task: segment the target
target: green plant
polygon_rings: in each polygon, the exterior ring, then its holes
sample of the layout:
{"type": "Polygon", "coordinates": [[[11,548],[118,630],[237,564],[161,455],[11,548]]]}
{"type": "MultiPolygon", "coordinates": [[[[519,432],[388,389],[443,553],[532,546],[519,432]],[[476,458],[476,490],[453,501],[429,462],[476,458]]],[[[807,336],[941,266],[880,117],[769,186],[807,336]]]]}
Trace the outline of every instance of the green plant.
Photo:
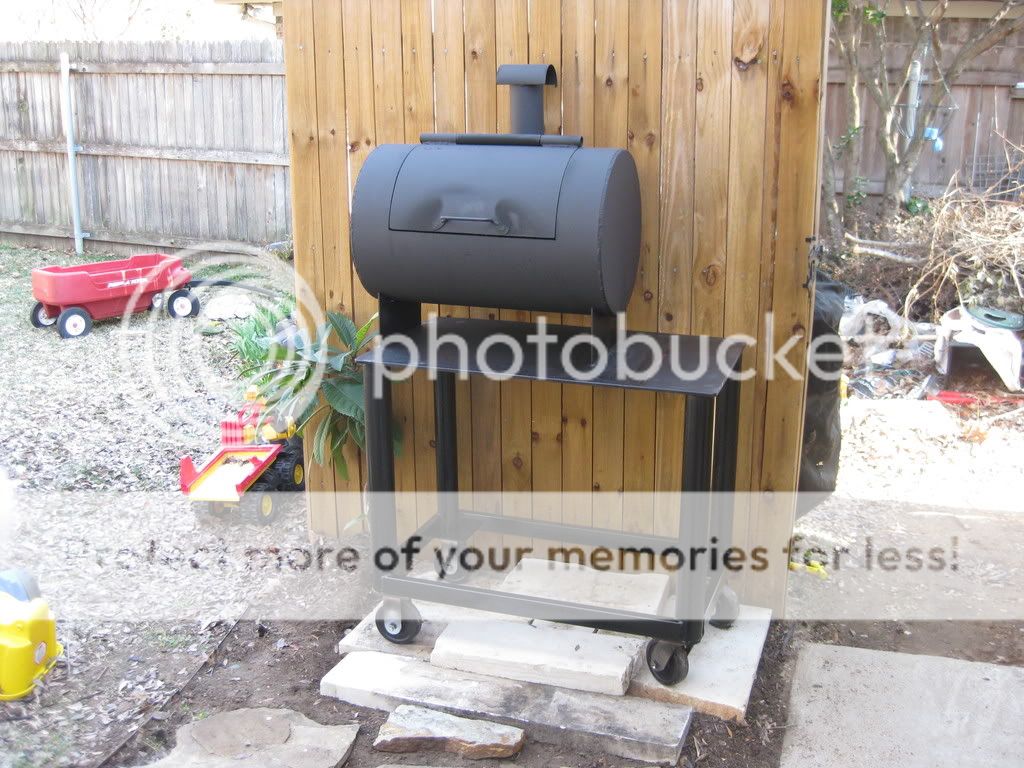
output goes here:
{"type": "Polygon", "coordinates": [[[232,336],[231,345],[233,351],[249,370],[267,363],[267,345],[260,342],[273,335],[279,322],[291,316],[294,308],[294,300],[288,299],[271,306],[259,306],[254,314],[247,318],[229,323],[229,330],[232,336]]]}
{"type": "MultiPolygon", "coordinates": [[[[267,404],[263,418],[281,416],[295,419],[298,433],[308,442],[314,462],[323,464],[331,457],[340,477],[346,480],[350,477],[343,450],[350,440],[365,451],[365,428],[364,391],[362,375],[354,360],[376,335],[371,330],[377,319],[376,314],[359,328],[344,314],[329,311],[327,321],[318,329],[312,341],[305,332],[298,332],[288,346],[277,345],[271,338],[263,337],[256,342],[264,352],[264,362],[253,380],[267,404]],[[306,431],[315,424],[311,438],[306,431]]],[[[401,433],[396,424],[392,429],[395,453],[401,450],[401,433]]]]}
{"type": "Polygon", "coordinates": [[[915,216],[929,213],[930,207],[928,200],[917,196],[913,196],[906,202],[906,209],[910,214],[915,216]]]}

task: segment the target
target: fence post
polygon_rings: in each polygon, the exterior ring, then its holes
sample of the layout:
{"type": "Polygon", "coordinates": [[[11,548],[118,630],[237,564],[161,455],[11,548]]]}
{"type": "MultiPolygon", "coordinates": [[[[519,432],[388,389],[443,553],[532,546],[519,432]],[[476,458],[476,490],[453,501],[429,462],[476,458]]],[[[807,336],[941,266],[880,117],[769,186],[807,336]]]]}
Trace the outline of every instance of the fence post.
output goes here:
{"type": "MultiPolygon", "coordinates": [[[[911,65],[908,87],[908,100],[905,129],[905,147],[909,148],[915,136],[917,128],[917,114],[920,103],[920,86],[922,70],[921,60],[914,60],[911,65]]],[[[913,191],[912,172],[907,179],[903,191],[905,203],[910,201],[913,191]]]]}
{"type": "Polygon", "coordinates": [[[86,235],[82,230],[77,167],[77,147],[75,139],[73,105],[70,76],[71,72],[69,56],[67,52],[60,52],[60,83],[62,120],[66,141],[66,148],[68,171],[68,190],[76,254],[82,255],[84,251],[83,239],[86,235]]]}

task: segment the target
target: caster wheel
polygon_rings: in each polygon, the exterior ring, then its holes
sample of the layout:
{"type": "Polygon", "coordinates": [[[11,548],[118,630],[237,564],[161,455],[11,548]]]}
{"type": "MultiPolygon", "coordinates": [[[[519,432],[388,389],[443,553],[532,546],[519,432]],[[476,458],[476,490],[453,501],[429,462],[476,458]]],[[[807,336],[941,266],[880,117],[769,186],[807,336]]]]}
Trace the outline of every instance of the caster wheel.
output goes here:
{"type": "Polygon", "coordinates": [[[411,601],[402,600],[400,610],[389,609],[388,605],[383,605],[378,611],[375,617],[375,622],[378,632],[387,640],[396,644],[410,644],[419,633],[422,627],[422,617],[411,601]]]}
{"type": "Polygon", "coordinates": [[[30,321],[34,328],[42,328],[51,327],[57,322],[57,318],[49,316],[46,312],[46,308],[41,302],[37,302],[33,307],[30,314],[30,321]]]}
{"type": "Polygon", "coordinates": [[[469,572],[459,561],[457,553],[448,564],[440,569],[439,578],[445,582],[455,584],[464,583],[469,577],[469,572]]]}
{"type": "Polygon", "coordinates": [[[166,305],[168,314],[173,318],[195,317],[199,314],[201,307],[199,299],[191,290],[185,289],[181,289],[171,293],[167,300],[166,305]]]}
{"type": "Polygon", "coordinates": [[[646,650],[646,662],[654,678],[663,685],[675,685],[684,679],[688,673],[688,649],[681,646],[653,639],[648,642],[646,650]]]}
{"type": "Polygon", "coordinates": [[[709,622],[713,626],[722,629],[727,629],[731,627],[739,616],[739,599],[735,592],[731,587],[723,585],[719,591],[716,601],[714,614],[709,622]]]}
{"type": "Polygon", "coordinates": [[[82,337],[89,334],[92,328],[92,318],[86,310],[78,307],[71,307],[61,312],[56,321],[58,332],[63,339],[82,337]]]}

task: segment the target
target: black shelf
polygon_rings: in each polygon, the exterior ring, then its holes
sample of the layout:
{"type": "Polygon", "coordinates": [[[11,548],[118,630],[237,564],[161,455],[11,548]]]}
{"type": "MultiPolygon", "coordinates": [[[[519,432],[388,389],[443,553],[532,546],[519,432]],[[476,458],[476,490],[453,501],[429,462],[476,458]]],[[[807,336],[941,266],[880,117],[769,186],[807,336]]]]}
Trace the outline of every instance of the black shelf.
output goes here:
{"type": "MultiPolygon", "coordinates": [[[[722,392],[729,378],[727,373],[738,366],[743,346],[720,338],[658,333],[647,334],[662,352],[661,365],[647,378],[638,381],[627,378],[618,371],[616,349],[611,347],[605,367],[590,379],[582,380],[570,373],[562,363],[561,352],[574,337],[591,336],[590,326],[547,325],[547,332],[556,338],[545,350],[546,373],[542,377],[538,344],[527,339],[538,331],[534,323],[497,320],[454,318],[433,319],[438,337],[449,335],[464,340],[469,353],[467,365],[462,366],[455,344],[441,344],[436,352],[436,359],[432,365],[427,354],[430,335],[429,322],[405,332],[416,351],[416,368],[444,373],[476,375],[484,372],[478,364],[478,352],[482,344],[496,334],[503,334],[515,341],[524,352],[523,364],[514,378],[691,395],[702,397],[716,397],[722,392]],[[699,377],[689,378],[685,374],[696,370],[700,362],[702,342],[706,348],[704,356],[710,363],[699,377]],[[678,370],[685,375],[680,376],[673,369],[673,356],[678,370]],[[722,364],[716,362],[721,352],[722,364]]],[[[402,343],[383,344],[357,358],[360,364],[406,367],[410,364],[410,350],[402,343]]],[[[632,344],[626,351],[626,369],[634,371],[645,371],[650,368],[654,353],[646,346],[632,344]]],[[[513,358],[508,344],[491,345],[486,351],[486,362],[494,371],[505,372],[512,366],[513,358]]],[[[592,373],[590,364],[592,345],[577,341],[569,359],[577,370],[592,373]]],[[[641,334],[627,332],[626,338],[641,334]]]]}

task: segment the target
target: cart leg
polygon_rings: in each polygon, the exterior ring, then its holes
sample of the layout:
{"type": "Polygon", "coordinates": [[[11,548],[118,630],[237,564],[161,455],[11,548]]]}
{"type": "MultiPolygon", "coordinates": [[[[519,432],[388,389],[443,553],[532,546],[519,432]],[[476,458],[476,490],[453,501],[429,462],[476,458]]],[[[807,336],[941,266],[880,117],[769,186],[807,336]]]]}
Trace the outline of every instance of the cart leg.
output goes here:
{"type": "Polygon", "coordinates": [[[676,571],[676,618],[688,618],[686,643],[693,646],[703,638],[703,617],[707,597],[706,593],[709,559],[706,553],[692,552],[694,548],[708,547],[710,535],[710,512],[706,493],[711,490],[711,469],[714,414],[711,401],[702,397],[687,396],[685,414],[683,472],[683,498],[680,511],[679,546],[685,557],[684,566],[676,571]]]}
{"type": "MultiPolygon", "coordinates": [[[[374,397],[375,364],[367,364],[363,370],[366,425],[368,511],[372,553],[376,566],[378,562],[378,555],[388,549],[395,553],[395,568],[404,569],[404,558],[398,557],[397,526],[397,512],[394,495],[395,485],[394,457],[392,443],[392,427],[391,382],[385,377],[381,377],[379,397],[374,397]]],[[[373,584],[378,589],[382,573],[380,567],[374,567],[373,584]]],[[[380,557],[379,563],[387,565],[389,558],[380,557]]]]}
{"type": "MultiPolygon", "coordinates": [[[[711,530],[720,552],[724,552],[732,545],[733,519],[735,511],[736,463],[738,436],[739,396],[740,382],[730,378],[715,403],[712,491],[712,511],[711,530]]],[[[725,583],[724,570],[712,575],[717,586],[713,597],[715,608],[711,622],[716,627],[729,628],[738,616],[739,601],[732,587],[725,583]]]]}
{"type": "Polygon", "coordinates": [[[456,555],[445,569],[445,577],[454,578],[458,572],[458,553],[463,543],[458,498],[457,422],[456,403],[456,381],[454,373],[439,373],[434,387],[435,419],[436,469],[439,510],[442,522],[443,549],[446,554],[455,546],[456,555]]]}

